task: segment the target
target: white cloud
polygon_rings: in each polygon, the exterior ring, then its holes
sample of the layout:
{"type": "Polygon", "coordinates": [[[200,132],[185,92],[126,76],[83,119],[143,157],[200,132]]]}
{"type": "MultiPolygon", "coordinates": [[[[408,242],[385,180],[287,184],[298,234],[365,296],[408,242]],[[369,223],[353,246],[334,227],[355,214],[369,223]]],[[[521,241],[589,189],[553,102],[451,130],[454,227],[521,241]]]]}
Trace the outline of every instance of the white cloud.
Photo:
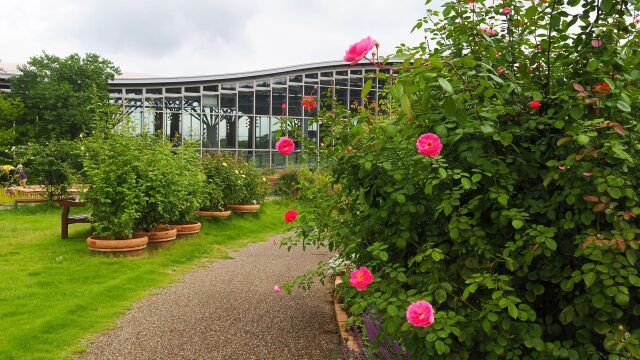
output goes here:
{"type": "Polygon", "coordinates": [[[339,60],[350,44],[370,35],[380,41],[382,53],[393,53],[396,45],[402,42],[415,43],[421,40],[420,35],[410,35],[410,31],[416,20],[424,14],[425,7],[420,1],[412,0],[385,1],[381,0],[355,1],[325,0],[307,1],[281,0],[266,1],[252,0],[217,1],[195,0],[136,0],[88,1],[58,0],[4,0],[0,6],[0,60],[22,63],[43,50],[61,56],[73,53],[95,52],[112,61],[126,71],[165,76],[216,74],[255,70],[328,60],[339,60]]]}

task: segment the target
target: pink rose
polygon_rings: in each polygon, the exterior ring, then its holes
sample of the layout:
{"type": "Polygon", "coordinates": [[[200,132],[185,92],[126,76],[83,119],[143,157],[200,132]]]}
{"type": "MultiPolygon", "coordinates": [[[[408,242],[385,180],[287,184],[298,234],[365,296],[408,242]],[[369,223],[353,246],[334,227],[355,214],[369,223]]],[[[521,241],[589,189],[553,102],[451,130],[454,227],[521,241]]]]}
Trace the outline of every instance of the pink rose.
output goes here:
{"type": "Polygon", "coordinates": [[[503,15],[508,15],[512,13],[512,9],[509,7],[503,7],[500,12],[503,15]]]}
{"type": "Polygon", "coordinates": [[[288,210],[284,215],[284,219],[286,223],[289,223],[295,221],[299,213],[297,211],[293,210],[288,210]]]}
{"type": "Polygon", "coordinates": [[[428,301],[421,300],[411,304],[408,308],[406,313],[406,317],[408,322],[415,326],[422,327],[427,327],[431,326],[434,322],[434,310],[432,306],[428,301]]]}
{"type": "Polygon", "coordinates": [[[583,175],[583,176],[587,177],[591,177],[593,174],[590,172],[586,172],[582,173],[583,175]]]}
{"type": "Polygon", "coordinates": [[[279,286],[275,285],[273,287],[273,291],[277,294],[281,293],[281,290],[279,286]]]}
{"type": "Polygon", "coordinates": [[[537,110],[540,108],[541,104],[539,101],[535,100],[533,100],[529,105],[532,109],[537,110]]]}
{"type": "Polygon", "coordinates": [[[370,37],[367,37],[356,43],[350,46],[348,50],[345,53],[343,60],[352,64],[356,64],[363,58],[376,46],[376,40],[370,37]]]}
{"type": "Polygon", "coordinates": [[[281,107],[283,109],[281,110],[286,110],[287,107],[286,103],[282,103],[281,107]]]}
{"type": "Polygon", "coordinates": [[[604,43],[600,40],[596,39],[597,40],[592,40],[591,43],[592,46],[597,48],[598,47],[599,47],[604,43]]]}
{"type": "Polygon", "coordinates": [[[368,285],[372,283],[374,278],[372,273],[365,267],[361,267],[360,269],[357,269],[351,272],[350,280],[350,284],[355,287],[359,291],[363,291],[367,289],[368,285]]]}
{"type": "Polygon", "coordinates": [[[561,165],[559,166],[558,167],[560,171],[564,171],[566,170],[566,166],[561,165]]]}
{"type": "Polygon", "coordinates": [[[489,36],[493,36],[497,35],[497,31],[489,27],[485,26],[480,26],[480,30],[484,33],[489,36]]]}
{"type": "Polygon", "coordinates": [[[316,100],[314,96],[305,96],[302,101],[302,104],[303,108],[309,111],[313,110],[317,105],[316,100]]]}
{"type": "Polygon", "coordinates": [[[282,137],[281,137],[275,145],[276,149],[282,154],[284,155],[288,155],[292,153],[295,148],[295,145],[293,141],[286,136],[282,137]]]}
{"type": "Polygon", "coordinates": [[[438,136],[432,133],[428,133],[420,136],[416,142],[416,146],[421,155],[432,157],[432,158],[437,156],[441,153],[442,145],[438,136]]]}

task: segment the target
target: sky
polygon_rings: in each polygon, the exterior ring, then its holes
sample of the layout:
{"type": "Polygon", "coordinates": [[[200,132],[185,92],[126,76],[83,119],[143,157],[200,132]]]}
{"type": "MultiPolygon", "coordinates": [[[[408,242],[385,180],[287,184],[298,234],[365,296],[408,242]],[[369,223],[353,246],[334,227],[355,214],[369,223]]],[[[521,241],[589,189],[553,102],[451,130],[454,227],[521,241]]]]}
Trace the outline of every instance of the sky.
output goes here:
{"type": "Polygon", "coordinates": [[[379,41],[381,54],[393,53],[399,43],[416,44],[423,38],[422,34],[411,34],[411,29],[425,13],[424,0],[317,0],[313,1],[275,0],[18,0],[2,0],[0,7],[0,63],[24,63],[31,57],[44,51],[60,56],[78,53],[94,52],[112,61],[123,71],[158,76],[210,75],[259,70],[324,61],[340,60],[349,45],[368,35],[379,41]]]}

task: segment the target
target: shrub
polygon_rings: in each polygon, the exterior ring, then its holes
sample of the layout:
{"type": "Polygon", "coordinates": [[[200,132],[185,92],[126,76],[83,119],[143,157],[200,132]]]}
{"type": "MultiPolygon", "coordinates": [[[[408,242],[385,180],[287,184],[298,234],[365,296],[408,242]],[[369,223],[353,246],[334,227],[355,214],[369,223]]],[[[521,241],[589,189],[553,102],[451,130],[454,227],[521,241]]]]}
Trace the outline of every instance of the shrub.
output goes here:
{"type": "Polygon", "coordinates": [[[297,197],[300,190],[300,184],[303,177],[311,176],[311,172],[306,168],[291,168],[285,170],[280,173],[276,182],[275,195],[283,196],[291,198],[297,197]]]}
{"type": "Polygon", "coordinates": [[[42,144],[30,144],[24,148],[24,164],[27,170],[30,184],[41,184],[47,193],[47,198],[51,201],[62,197],[66,195],[74,180],[78,178],[82,171],[82,151],[78,142],[74,141],[63,140],[61,141],[53,141],[42,144]]]}
{"type": "Polygon", "coordinates": [[[166,220],[171,224],[187,224],[193,217],[193,212],[199,209],[204,200],[205,192],[205,177],[202,166],[200,156],[196,149],[198,144],[192,143],[186,143],[183,145],[173,149],[173,166],[167,170],[167,176],[176,180],[173,187],[172,197],[176,200],[168,211],[166,220]]]}
{"type": "Polygon", "coordinates": [[[261,175],[260,171],[255,166],[255,164],[247,162],[242,158],[235,158],[233,166],[234,164],[235,181],[230,183],[231,187],[230,194],[230,198],[229,202],[232,204],[259,204],[262,202],[269,192],[269,183],[267,179],[261,175]]]}
{"type": "Polygon", "coordinates": [[[133,230],[141,215],[146,202],[145,193],[145,185],[143,181],[145,168],[140,137],[136,137],[130,129],[122,128],[112,131],[95,134],[84,141],[86,152],[84,159],[84,165],[89,187],[85,197],[92,205],[92,223],[96,230],[97,234],[117,239],[129,239],[133,234],[133,230]]]}
{"type": "Polygon", "coordinates": [[[236,160],[230,154],[226,153],[217,152],[205,155],[202,159],[203,166],[206,179],[206,189],[207,193],[201,209],[217,211],[223,211],[230,204],[229,200],[233,198],[234,183],[238,181],[239,176],[235,171],[236,160]]]}
{"type": "Polygon", "coordinates": [[[397,55],[406,59],[389,89],[386,113],[361,109],[353,114],[338,109],[322,120],[334,130],[324,142],[335,146],[317,149],[331,177],[333,196],[321,198],[313,188],[302,213],[298,230],[304,242],[329,245],[373,272],[376,280],[363,292],[352,289],[345,295],[352,314],[361,314],[368,308],[380,309],[386,332],[416,357],[434,359],[551,359],[630,359],[640,357],[640,280],[637,267],[639,201],[637,191],[640,122],[637,118],[640,79],[638,39],[628,3],[613,0],[536,3],[512,2],[510,15],[500,15],[501,7],[473,1],[444,3],[441,17],[433,10],[414,29],[427,28],[429,42],[413,48],[401,47],[397,55]],[[426,328],[412,326],[404,316],[409,304],[419,300],[431,301],[436,309],[435,324],[426,328]],[[443,146],[439,157],[426,142],[416,148],[416,141],[427,132],[437,135],[443,146]]]}

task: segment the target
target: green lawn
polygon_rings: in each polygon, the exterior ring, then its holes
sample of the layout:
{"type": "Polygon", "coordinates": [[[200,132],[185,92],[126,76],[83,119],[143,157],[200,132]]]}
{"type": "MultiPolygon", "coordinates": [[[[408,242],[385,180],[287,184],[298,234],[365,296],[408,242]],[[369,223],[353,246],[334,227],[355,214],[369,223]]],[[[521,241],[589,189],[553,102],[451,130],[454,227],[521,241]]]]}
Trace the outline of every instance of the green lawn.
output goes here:
{"type": "Polygon", "coordinates": [[[128,310],[134,301],[151,293],[152,289],[168,285],[178,279],[178,275],[212,260],[228,257],[228,253],[249,243],[263,241],[271,234],[282,233],[286,227],[281,216],[287,208],[287,202],[275,201],[264,205],[259,215],[233,215],[228,219],[204,220],[201,234],[175,241],[171,248],[150,252],[139,258],[116,258],[90,253],[84,240],[89,234],[89,224],[70,224],[70,237],[67,241],[60,238],[60,209],[29,208],[10,210],[0,210],[0,224],[3,234],[0,238],[0,359],[65,359],[85,349],[81,340],[92,334],[113,327],[116,319],[128,310]]]}

